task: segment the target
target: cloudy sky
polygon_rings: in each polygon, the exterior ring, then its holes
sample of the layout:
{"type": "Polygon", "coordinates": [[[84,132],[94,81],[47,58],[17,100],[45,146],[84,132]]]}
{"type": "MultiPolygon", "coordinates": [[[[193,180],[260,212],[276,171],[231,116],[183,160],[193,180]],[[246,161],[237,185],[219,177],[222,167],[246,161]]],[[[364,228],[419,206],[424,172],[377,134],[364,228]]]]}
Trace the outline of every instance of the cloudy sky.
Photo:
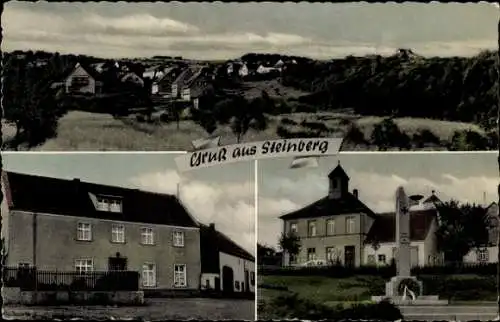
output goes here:
{"type": "Polygon", "coordinates": [[[210,59],[221,59],[234,58],[248,52],[269,52],[295,54],[317,58],[332,58],[351,54],[360,55],[376,52],[381,54],[392,53],[398,48],[411,48],[423,55],[441,56],[460,55],[473,55],[484,49],[493,49],[497,47],[497,28],[499,9],[488,3],[451,4],[387,3],[378,4],[356,3],[209,3],[146,3],[104,2],[72,3],[20,2],[12,1],[5,4],[2,18],[3,36],[2,50],[29,49],[93,55],[103,57],[145,57],[155,55],[181,55],[187,58],[210,59]]]}
{"type": "Polygon", "coordinates": [[[393,211],[396,187],[403,186],[408,195],[417,194],[429,196],[434,189],[438,197],[444,201],[455,199],[463,203],[490,203],[498,200],[497,190],[498,174],[497,153],[477,153],[451,154],[447,153],[419,154],[372,154],[342,155],[338,158],[334,157],[322,158],[317,168],[288,169],[291,159],[276,159],[260,160],[258,164],[258,242],[276,247],[283,223],[277,217],[291,211],[296,210],[326,196],[328,192],[328,181],[327,176],[339,161],[350,178],[349,190],[358,189],[360,199],[375,212],[393,211]]]}
{"type": "Polygon", "coordinates": [[[82,181],[134,188],[157,192],[175,194],[177,190],[177,183],[180,183],[180,198],[192,215],[204,224],[215,223],[215,227],[253,254],[255,249],[255,188],[254,181],[255,174],[253,162],[239,163],[196,170],[179,174],[176,170],[175,157],[180,155],[140,154],[47,154],[40,153],[32,154],[15,153],[11,154],[3,152],[2,155],[4,170],[23,173],[67,179],[80,178],[82,181]]]}

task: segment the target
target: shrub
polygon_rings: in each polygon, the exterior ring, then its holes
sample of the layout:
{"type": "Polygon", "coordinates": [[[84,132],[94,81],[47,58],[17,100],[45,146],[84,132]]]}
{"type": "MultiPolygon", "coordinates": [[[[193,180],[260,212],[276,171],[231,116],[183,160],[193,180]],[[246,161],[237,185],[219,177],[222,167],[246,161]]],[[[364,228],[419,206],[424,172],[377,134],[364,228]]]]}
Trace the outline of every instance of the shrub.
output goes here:
{"type": "Polygon", "coordinates": [[[456,151],[486,150],[489,144],[489,140],[478,132],[470,130],[465,130],[461,131],[455,131],[448,146],[449,150],[456,151]]]}
{"type": "Polygon", "coordinates": [[[364,134],[360,129],[355,123],[352,123],[349,127],[344,138],[344,140],[345,140],[354,144],[363,144],[367,143],[364,134]]]}
{"type": "Polygon", "coordinates": [[[375,304],[358,304],[348,308],[344,308],[341,304],[336,307],[330,307],[321,303],[317,303],[307,299],[302,299],[295,293],[291,295],[279,296],[266,303],[259,305],[259,311],[265,316],[268,312],[272,314],[273,318],[284,319],[294,318],[311,320],[328,319],[336,320],[345,319],[388,320],[392,321],[403,318],[399,309],[389,302],[385,301],[375,304]]]}

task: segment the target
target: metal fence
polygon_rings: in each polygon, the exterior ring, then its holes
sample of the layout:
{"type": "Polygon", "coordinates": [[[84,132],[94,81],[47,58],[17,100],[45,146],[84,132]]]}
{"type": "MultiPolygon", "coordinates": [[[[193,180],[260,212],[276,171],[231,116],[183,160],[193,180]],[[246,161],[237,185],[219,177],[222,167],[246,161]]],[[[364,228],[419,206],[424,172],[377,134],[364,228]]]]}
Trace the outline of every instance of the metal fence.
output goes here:
{"type": "Polygon", "coordinates": [[[19,287],[22,291],[47,290],[91,291],[135,291],[139,290],[139,273],[132,271],[97,271],[87,272],[65,271],[55,271],[39,270],[35,268],[21,268],[3,267],[3,282],[5,287],[19,287]]]}

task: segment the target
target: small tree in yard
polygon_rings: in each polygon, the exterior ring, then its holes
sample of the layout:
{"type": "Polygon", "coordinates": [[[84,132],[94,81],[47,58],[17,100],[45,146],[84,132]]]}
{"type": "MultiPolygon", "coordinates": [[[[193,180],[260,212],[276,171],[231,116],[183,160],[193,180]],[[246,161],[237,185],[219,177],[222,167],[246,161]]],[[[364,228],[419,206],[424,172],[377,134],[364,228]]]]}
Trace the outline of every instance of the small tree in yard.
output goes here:
{"type": "Polygon", "coordinates": [[[291,232],[287,233],[282,233],[281,238],[280,236],[279,244],[282,250],[289,254],[292,257],[296,257],[299,253],[301,248],[301,244],[300,239],[295,233],[291,232]]]}
{"type": "Polygon", "coordinates": [[[263,111],[257,106],[253,104],[249,104],[242,96],[238,96],[233,102],[232,116],[230,120],[230,126],[233,133],[237,139],[237,143],[240,143],[242,138],[247,132],[251,128],[258,130],[264,130],[267,126],[267,120],[265,116],[263,111]]]}
{"type": "Polygon", "coordinates": [[[461,263],[465,255],[473,248],[477,248],[481,247],[487,243],[489,223],[485,219],[485,209],[479,206],[473,205],[461,205],[456,201],[452,201],[444,203],[438,207],[440,219],[440,224],[436,233],[438,249],[444,253],[446,262],[461,263]]]}

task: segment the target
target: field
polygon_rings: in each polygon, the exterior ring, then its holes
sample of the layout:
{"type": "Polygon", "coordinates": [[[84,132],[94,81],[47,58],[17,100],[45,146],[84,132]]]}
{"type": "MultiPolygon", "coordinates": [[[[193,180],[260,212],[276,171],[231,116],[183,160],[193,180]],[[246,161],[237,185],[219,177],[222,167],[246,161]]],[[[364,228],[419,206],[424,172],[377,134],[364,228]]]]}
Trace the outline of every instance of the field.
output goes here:
{"type": "MultiPolygon", "coordinates": [[[[191,141],[208,135],[202,128],[191,120],[181,120],[178,130],[176,122],[160,124],[139,123],[133,117],[118,119],[106,114],[100,114],[76,111],[71,111],[59,120],[57,137],[48,140],[43,144],[33,149],[40,151],[69,151],[73,150],[86,151],[124,151],[128,150],[139,151],[183,151],[191,149],[191,141]]],[[[357,124],[362,132],[369,138],[374,125],[383,119],[379,117],[363,117],[354,115],[348,111],[340,113],[299,113],[270,116],[267,129],[263,131],[256,131],[251,129],[242,137],[242,143],[247,142],[278,139],[277,129],[282,123],[284,119],[297,123],[296,125],[286,125],[287,129],[294,131],[308,131],[300,122],[304,121],[324,124],[328,130],[323,136],[338,137],[343,135],[351,123],[357,124]]],[[[401,129],[410,135],[421,129],[429,129],[443,141],[448,141],[456,130],[470,129],[479,133],[485,133],[477,126],[472,124],[464,123],[412,118],[394,119],[401,129]]],[[[220,126],[213,134],[221,136],[221,144],[236,144],[236,137],[228,126],[220,126]]],[[[345,146],[343,150],[377,150],[377,146],[363,145],[356,146],[345,146]]],[[[3,140],[13,135],[15,131],[11,125],[6,125],[3,121],[3,140]]],[[[431,149],[445,149],[445,147],[432,147],[431,149]]]]}
{"type": "Polygon", "coordinates": [[[146,299],[147,306],[133,307],[80,306],[63,306],[51,307],[33,306],[29,307],[17,306],[3,306],[2,311],[4,318],[27,319],[66,319],[75,318],[91,320],[117,319],[138,320],[144,320],[148,321],[157,320],[184,320],[188,319],[209,320],[222,320],[226,319],[237,320],[254,320],[254,301],[244,300],[228,300],[201,298],[163,298],[161,299],[146,299]]]}

